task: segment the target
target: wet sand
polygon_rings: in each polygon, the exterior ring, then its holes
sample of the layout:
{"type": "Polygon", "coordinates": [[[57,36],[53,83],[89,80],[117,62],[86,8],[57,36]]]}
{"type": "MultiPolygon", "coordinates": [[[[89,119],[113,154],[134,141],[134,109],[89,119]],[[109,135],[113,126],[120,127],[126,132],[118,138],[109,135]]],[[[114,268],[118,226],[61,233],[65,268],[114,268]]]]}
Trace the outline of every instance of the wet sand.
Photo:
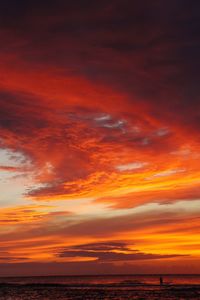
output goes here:
{"type": "Polygon", "coordinates": [[[0,284],[0,300],[55,300],[82,299],[86,300],[88,299],[92,300],[101,299],[110,300],[108,299],[117,300],[125,299],[142,300],[146,299],[153,300],[159,300],[166,299],[164,300],[180,299],[178,300],[200,299],[200,285],[173,285],[169,286],[147,285],[124,286],[118,285],[73,285],[51,284],[0,284]]]}

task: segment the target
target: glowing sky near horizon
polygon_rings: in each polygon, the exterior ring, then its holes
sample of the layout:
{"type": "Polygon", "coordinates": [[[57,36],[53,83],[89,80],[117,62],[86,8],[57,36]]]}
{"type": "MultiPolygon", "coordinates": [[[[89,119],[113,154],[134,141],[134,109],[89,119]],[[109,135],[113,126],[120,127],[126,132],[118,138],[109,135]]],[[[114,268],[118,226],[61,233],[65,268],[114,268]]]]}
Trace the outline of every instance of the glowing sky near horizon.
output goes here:
{"type": "Polygon", "coordinates": [[[20,1],[9,1],[0,2],[0,36],[1,40],[0,57],[0,267],[0,275],[31,275],[111,273],[161,273],[200,273],[200,142],[199,138],[200,120],[199,60],[200,30],[198,19],[200,12],[200,3],[176,0],[170,3],[163,1],[80,1],[20,1]]]}

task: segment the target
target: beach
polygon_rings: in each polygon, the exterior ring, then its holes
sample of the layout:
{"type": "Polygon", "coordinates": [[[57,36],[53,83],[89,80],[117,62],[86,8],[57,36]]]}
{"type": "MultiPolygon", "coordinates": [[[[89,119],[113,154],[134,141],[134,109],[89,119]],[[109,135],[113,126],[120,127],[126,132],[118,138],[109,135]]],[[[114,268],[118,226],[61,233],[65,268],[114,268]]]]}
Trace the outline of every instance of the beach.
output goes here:
{"type": "Polygon", "coordinates": [[[146,299],[154,300],[163,299],[167,300],[174,299],[200,299],[200,286],[183,286],[185,287],[178,286],[167,288],[148,287],[138,288],[137,287],[133,288],[127,287],[128,288],[104,287],[89,287],[91,288],[81,287],[77,288],[65,286],[37,286],[39,285],[32,286],[20,285],[7,286],[9,285],[1,287],[0,292],[0,299],[3,300],[53,300],[57,299],[62,300],[77,299],[92,299],[90,300],[99,299],[111,299],[115,300],[128,299],[135,299],[139,300],[146,299]]]}
{"type": "MultiPolygon", "coordinates": [[[[0,288],[0,300],[53,300],[57,299],[62,300],[79,299],[93,300],[97,299],[106,300],[136,299],[140,300],[144,299],[155,300],[159,300],[166,299],[164,300],[180,299],[184,300],[195,299],[200,299],[200,283],[192,283],[188,284],[184,283],[174,284],[163,284],[161,287],[159,284],[151,283],[143,283],[138,280],[133,279],[131,280],[121,280],[125,278],[119,277],[117,281],[113,276],[113,282],[110,282],[110,278],[106,280],[96,278],[96,283],[94,283],[94,276],[90,283],[88,279],[80,280],[80,276],[79,278],[72,279],[67,282],[67,278],[60,278],[65,283],[58,283],[58,279],[54,280],[54,283],[52,277],[47,283],[47,279],[42,282],[41,278],[38,280],[32,278],[32,282],[29,280],[19,281],[13,279],[9,282],[1,281],[0,288]]],[[[154,280],[150,277],[151,281],[154,280]]]]}

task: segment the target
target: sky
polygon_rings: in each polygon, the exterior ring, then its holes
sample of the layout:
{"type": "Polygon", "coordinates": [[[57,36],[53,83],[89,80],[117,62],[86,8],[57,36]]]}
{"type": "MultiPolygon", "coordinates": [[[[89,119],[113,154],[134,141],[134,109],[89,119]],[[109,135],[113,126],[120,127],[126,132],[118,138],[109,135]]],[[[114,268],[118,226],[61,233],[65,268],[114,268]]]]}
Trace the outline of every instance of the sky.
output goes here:
{"type": "Polygon", "coordinates": [[[200,122],[200,59],[200,2],[185,0],[166,1],[162,0],[117,0],[35,1],[0,0],[0,7],[0,225],[0,276],[105,274],[200,273],[200,142],[199,138],[200,122]]]}

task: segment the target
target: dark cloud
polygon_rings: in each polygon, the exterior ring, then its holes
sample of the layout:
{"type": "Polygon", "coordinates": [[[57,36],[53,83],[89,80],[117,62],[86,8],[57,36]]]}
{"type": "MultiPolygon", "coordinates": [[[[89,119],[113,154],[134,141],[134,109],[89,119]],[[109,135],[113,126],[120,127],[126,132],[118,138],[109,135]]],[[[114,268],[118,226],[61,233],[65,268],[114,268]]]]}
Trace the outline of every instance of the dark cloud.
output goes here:
{"type": "Polygon", "coordinates": [[[111,241],[113,242],[104,242],[92,243],[86,244],[76,245],[71,248],[72,249],[91,251],[98,251],[121,250],[128,250],[127,245],[126,243],[122,242],[117,242],[111,241]]]}
{"type": "Polygon", "coordinates": [[[180,256],[176,254],[172,255],[158,255],[146,253],[143,253],[137,250],[134,250],[130,249],[126,243],[122,243],[110,242],[108,243],[101,243],[81,245],[77,245],[73,247],[66,248],[60,252],[58,256],[61,257],[86,257],[93,258],[99,261],[99,262],[116,261],[120,261],[141,260],[146,260],[159,259],[170,258],[180,256]]]}
{"type": "MultiPolygon", "coordinates": [[[[5,28],[10,24],[12,19],[22,25],[16,38],[21,42],[15,43],[15,51],[24,57],[22,59],[30,63],[55,66],[61,68],[65,71],[70,70],[71,74],[81,75],[93,81],[103,82],[118,90],[122,90],[130,95],[131,101],[137,97],[146,104],[150,105],[154,115],[167,122],[179,122],[189,128],[199,128],[199,103],[198,98],[199,90],[198,79],[199,71],[198,62],[200,25],[199,21],[200,8],[198,2],[180,1],[176,0],[171,3],[163,3],[163,1],[116,1],[106,2],[78,1],[74,4],[64,1],[39,3],[38,1],[20,2],[13,1],[1,4],[2,21],[5,28]]],[[[14,45],[4,43],[5,51],[12,51],[14,45]]],[[[11,36],[15,34],[16,25],[6,34],[11,36]]],[[[9,117],[5,124],[9,124],[9,117]]]]}
{"type": "Polygon", "coordinates": [[[36,126],[38,125],[38,128],[43,127],[41,123],[45,121],[39,116],[35,113],[39,110],[44,113],[45,108],[39,100],[33,97],[35,96],[22,93],[17,93],[5,91],[0,91],[0,101],[1,109],[0,122],[1,120],[0,126],[9,129],[13,131],[17,128],[24,129],[25,125],[36,126]]]}

